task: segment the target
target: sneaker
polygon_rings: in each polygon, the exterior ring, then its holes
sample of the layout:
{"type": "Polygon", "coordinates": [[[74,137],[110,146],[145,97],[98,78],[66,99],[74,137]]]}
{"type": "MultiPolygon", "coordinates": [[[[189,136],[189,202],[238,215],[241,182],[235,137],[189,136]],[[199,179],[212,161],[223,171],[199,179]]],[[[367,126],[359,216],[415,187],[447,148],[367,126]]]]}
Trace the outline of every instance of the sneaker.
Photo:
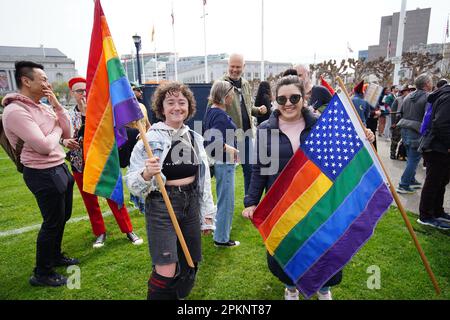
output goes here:
{"type": "Polygon", "coordinates": [[[98,236],[93,245],[93,248],[100,248],[104,246],[106,238],[106,233],[105,233],[98,236]]]}
{"type": "Polygon", "coordinates": [[[409,187],[400,187],[400,186],[396,189],[397,193],[402,194],[414,194],[416,191],[409,187]]]}
{"type": "Polygon", "coordinates": [[[436,219],[447,223],[450,223],[450,214],[444,212],[436,219]]]}
{"type": "Polygon", "coordinates": [[[134,232],[130,232],[126,234],[128,239],[132,242],[133,245],[142,245],[143,243],[143,239],[139,238],[134,232]]]}
{"type": "Polygon", "coordinates": [[[391,155],[390,158],[392,160],[397,160],[397,157],[395,155],[391,155]]]}
{"type": "Polygon", "coordinates": [[[418,219],[417,222],[422,225],[433,227],[442,230],[450,230],[450,224],[445,222],[438,219],[434,219],[427,219],[421,220],[423,219],[418,219]]]}
{"type": "Polygon", "coordinates": [[[71,258],[66,256],[63,254],[61,254],[61,256],[55,260],[54,265],[55,267],[66,266],[77,265],[79,264],[79,260],[75,258],[71,258]]]}
{"type": "Polygon", "coordinates": [[[318,291],[317,294],[318,300],[333,300],[332,297],[331,290],[328,290],[325,292],[318,291]]]}
{"type": "Polygon", "coordinates": [[[410,183],[410,188],[414,190],[421,189],[423,186],[420,182],[417,181],[413,182],[411,185],[410,183]]]}
{"type": "Polygon", "coordinates": [[[32,276],[29,280],[30,285],[35,286],[45,286],[56,287],[63,286],[67,284],[67,278],[55,272],[51,273],[51,274],[43,276],[36,275],[36,274],[32,276]]]}
{"type": "Polygon", "coordinates": [[[299,292],[296,288],[292,289],[285,288],[285,292],[284,297],[285,300],[299,300],[299,292]]]}
{"type": "Polygon", "coordinates": [[[231,240],[226,243],[221,243],[214,241],[214,246],[220,248],[225,248],[236,247],[240,245],[240,242],[238,241],[231,240]]]}

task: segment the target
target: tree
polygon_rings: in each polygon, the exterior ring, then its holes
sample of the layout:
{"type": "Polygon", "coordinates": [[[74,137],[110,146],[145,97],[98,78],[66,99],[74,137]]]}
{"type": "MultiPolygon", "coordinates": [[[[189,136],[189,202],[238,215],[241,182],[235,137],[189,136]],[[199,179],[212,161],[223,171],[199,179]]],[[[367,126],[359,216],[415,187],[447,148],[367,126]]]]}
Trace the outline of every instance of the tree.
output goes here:
{"type": "Polygon", "coordinates": [[[347,75],[346,70],[347,72],[348,67],[345,60],[340,61],[342,62],[338,66],[336,60],[329,60],[315,65],[311,65],[310,68],[311,72],[317,72],[317,79],[321,76],[325,78],[329,78],[332,83],[335,83],[338,76],[342,78],[343,78],[347,75]]]}
{"type": "Polygon", "coordinates": [[[52,85],[53,90],[56,96],[61,102],[66,103],[70,100],[70,90],[67,83],[65,82],[53,82],[52,85]]]}
{"type": "Polygon", "coordinates": [[[349,58],[351,59],[348,59],[348,67],[353,70],[354,80],[355,83],[359,83],[361,81],[367,76],[370,74],[370,70],[368,69],[368,65],[366,61],[363,59],[359,59],[357,60],[353,58],[349,58]]]}
{"type": "Polygon", "coordinates": [[[381,57],[375,60],[367,62],[367,69],[369,74],[374,74],[378,78],[380,83],[383,87],[387,87],[392,85],[393,74],[395,66],[391,61],[381,57]]]}
{"type": "Polygon", "coordinates": [[[402,59],[402,67],[406,68],[411,70],[411,77],[410,81],[414,82],[416,78],[420,75],[424,73],[429,73],[435,75],[439,73],[439,69],[437,66],[438,62],[442,60],[442,54],[436,54],[413,52],[408,52],[403,54],[402,59]]]}

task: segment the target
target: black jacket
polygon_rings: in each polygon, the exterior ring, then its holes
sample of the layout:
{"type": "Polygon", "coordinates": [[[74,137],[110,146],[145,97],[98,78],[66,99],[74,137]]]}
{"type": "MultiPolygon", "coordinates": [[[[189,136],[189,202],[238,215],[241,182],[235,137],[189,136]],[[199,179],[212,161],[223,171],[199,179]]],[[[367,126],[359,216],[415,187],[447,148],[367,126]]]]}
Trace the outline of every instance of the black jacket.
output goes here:
{"type": "Polygon", "coordinates": [[[422,138],[419,151],[424,152],[433,151],[448,154],[448,150],[450,150],[450,85],[445,85],[431,94],[428,98],[428,102],[432,104],[432,117],[431,128],[427,134],[422,138]]]}
{"type": "MultiPolygon", "coordinates": [[[[275,110],[269,119],[260,125],[257,130],[256,148],[256,163],[252,167],[252,172],[250,185],[248,194],[244,199],[244,205],[247,207],[258,205],[264,192],[268,191],[293,156],[294,152],[289,137],[280,131],[279,134],[279,150],[278,154],[272,154],[271,135],[273,130],[279,130],[279,123],[278,118],[280,114],[279,110],[275,110]],[[279,162],[277,173],[272,175],[261,175],[261,169],[270,167],[270,163],[262,163],[261,156],[267,156],[271,159],[277,159],[279,162]],[[267,133],[267,145],[259,147],[259,141],[261,140],[262,132],[267,133]]],[[[300,145],[304,143],[312,128],[318,120],[318,116],[305,107],[302,112],[305,122],[305,128],[302,132],[299,138],[300,145]]]]}

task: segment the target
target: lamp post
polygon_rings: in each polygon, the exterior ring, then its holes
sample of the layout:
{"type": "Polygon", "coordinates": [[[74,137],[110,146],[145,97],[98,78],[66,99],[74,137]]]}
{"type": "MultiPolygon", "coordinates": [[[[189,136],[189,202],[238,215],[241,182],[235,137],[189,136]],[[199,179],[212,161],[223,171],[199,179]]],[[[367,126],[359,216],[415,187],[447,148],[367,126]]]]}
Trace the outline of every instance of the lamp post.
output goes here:
{"type": "Polygon", "coordinates": [[[141,69],[139,57],[139,51],[141,48],[141,37],[138,35],[136,34],[132,37],[136,48],[137,53],[137,57],[136,61],[137,61],[138,81],[139,85],[143,84],[142,83],[141,76],[141,69]]]}

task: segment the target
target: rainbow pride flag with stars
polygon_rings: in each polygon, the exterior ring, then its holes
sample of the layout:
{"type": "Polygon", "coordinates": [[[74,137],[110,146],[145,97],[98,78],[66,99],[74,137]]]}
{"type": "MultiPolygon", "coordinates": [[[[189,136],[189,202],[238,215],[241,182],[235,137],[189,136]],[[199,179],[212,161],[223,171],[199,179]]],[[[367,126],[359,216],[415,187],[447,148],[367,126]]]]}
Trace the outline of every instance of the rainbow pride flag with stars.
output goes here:
{"type": "Polygon", "coordinates": [[[94,21],[91,39],[87,76],[87,109],[84,140],[84,154],[85,162],[83,191],[110,199],[119,204],[124,202],[122,177],[120,169],[118,148],[126,142],[127,138],[125,125],[133,121],[143,118],[140,108],[123,69],[110,33],[106,18],[101,7],[100,0],[95,0],[94,21]]]}
{"type": "Polygon", "coordinates": [[[358,251],[371,237],[378,222],[394,200],[387,185],[387,180],[358,120],[346,96],[341,92],[334,96],[324,113],[311,131],[305,142],[298,150],[255,211],[253,221],[263,238],[268,251],[276,260],[306,298],[310,297],[347,264],[358,251]]]}

